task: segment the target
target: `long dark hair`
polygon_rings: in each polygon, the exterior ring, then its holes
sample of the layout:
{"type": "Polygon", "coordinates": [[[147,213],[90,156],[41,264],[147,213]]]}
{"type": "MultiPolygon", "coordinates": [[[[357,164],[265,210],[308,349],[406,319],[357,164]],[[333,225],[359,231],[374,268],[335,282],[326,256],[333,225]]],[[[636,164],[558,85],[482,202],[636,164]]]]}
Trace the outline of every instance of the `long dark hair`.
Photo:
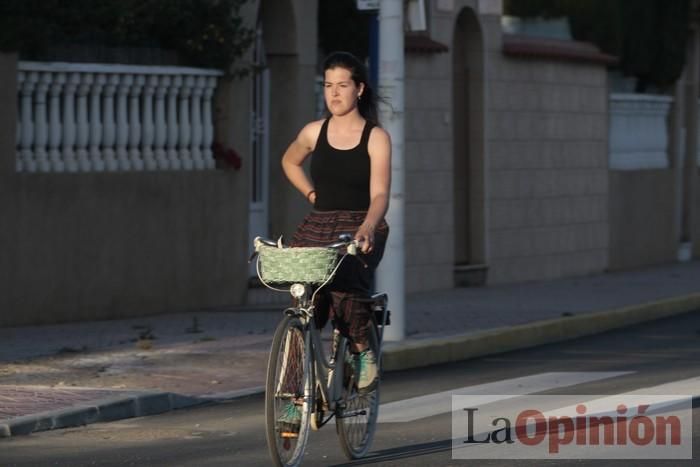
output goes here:
{"type": "Polygon", "coordinates": [[[377,104],[377,96],[369,84],[368,73],[364,64],[356,57],[351,53],[340,51],[329,54],[324,60],[323,65],[323,72],[337,67],[349,70],[351,73],[351,77],[358,87],[361,82],[364,86],[364,90],[358,102],[358,109],[363,118],[374,125],[379,126],[377,104]]]}

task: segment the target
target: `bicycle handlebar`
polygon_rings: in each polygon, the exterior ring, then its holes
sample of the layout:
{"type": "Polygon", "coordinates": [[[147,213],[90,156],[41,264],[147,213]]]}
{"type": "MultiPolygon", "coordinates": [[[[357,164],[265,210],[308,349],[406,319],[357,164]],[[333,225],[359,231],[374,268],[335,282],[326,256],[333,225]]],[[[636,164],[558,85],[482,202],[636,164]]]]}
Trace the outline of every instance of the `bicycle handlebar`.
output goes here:
{"type": "MultiPolygon", "coordinates": [[[[346,248],[346,254],[354,256],[360,261],[365,268],[368,267],[366,262],[359,257],[357,252],[362,250],[361,249],[363,242],[352,238],[351,234],[343,234],[339,236],[339,241],[333,243],[322,247],[323,248],[329,248],[339,250],[344,247],[346,248]]],[[[256,237],[254,240],[255,250],[249,259],[250,263],[257,254],[258,245],[261,244],[277,248],[283,248],[281,238],[276,242],[272,240],[260,237],[256,237]]]]}
{"type": "Polygon", "coordinates": [[[339,241],[332,244],[325,246],[328,248],[338,249],[344,247],[348,247],[352,246],[355,248],[361,247],[363,242],[358,240],[354,240],[350,234],[343,234],[339,236],[339,241]]]}
{"type": "Polygon", "coordinates": [[[260,237],[256,237],[254,241],[255,242],[259,242],[268,246],[277,247],[279,247],[278,246],[277,242],[273,241],[274,240],[267,239],[260,237]]]}
{"type": "MultiPolygon", "coordinates": [[[[363,242],[358,240],[354,240],[349,234],[343,234],[339,236],[339,241],[326,245],[320,247],[324,248],[339,249],[344,247],[355,248],[353,249],[361,248],[363,242]]],[[[260,237],[256,237],[253,243],[260,243],[269,246],[279,248],[283,248],[281,241],[281,239],[277,241],[260,237]]],[[[351,254],[356,254],[352,252],[348,252],[351,254]]]]}

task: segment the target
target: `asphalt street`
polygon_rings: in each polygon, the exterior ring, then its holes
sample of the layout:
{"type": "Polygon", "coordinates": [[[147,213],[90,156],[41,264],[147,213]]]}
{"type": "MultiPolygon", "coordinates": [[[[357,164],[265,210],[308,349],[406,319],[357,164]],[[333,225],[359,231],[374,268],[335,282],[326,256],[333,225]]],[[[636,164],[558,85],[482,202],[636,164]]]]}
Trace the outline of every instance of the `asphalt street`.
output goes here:
{"type": "MultiPolygon", "coordinates": [[[[451,413],[440,410],[440,393],[461,388],[482,388],[484,394],[506,394],[505,389],[519,388],[526,392],[555,395],[614,395],[690,379],[694,396],[700,396],[700,385],[693,381],[700,376],[700,313],[696,312],[587,338],[474,360],[386,374],[382,383],[383,421],[378,428],[372,451],[367,458],[351,465],[423,466],[431,465],[526,466],[557,465],[570,466],[626,466],[630,465],[671,466],[700,465],[700,405],[697,398],[693,401],[693,460],[462,460],[452,458],[451,413]]],[[[270,464],[264,438],[263,400],[261,395],[229,402],[171,412],[161,415],[71,429],[59,430],[0,440],[0,467],[152,466],[156,467],[201,466],[262,466],[270,464]]],[[[347,461],[342,457],[333,425],[311,434],[304,465],[346,465],[347,461]]]]}

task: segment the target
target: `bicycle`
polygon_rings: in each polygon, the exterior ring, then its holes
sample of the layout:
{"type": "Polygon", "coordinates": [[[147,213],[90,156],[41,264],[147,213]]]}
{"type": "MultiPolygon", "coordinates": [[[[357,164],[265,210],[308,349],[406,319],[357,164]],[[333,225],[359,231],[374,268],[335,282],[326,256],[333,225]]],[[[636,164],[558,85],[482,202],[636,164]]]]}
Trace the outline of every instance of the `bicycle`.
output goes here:
{"type": "Polygon", "coordinates": [[[381,352],[384,327],[389,324],[388,299],[386,293],[358,299],[368,305],[371,311],[368,333],[369,347],[376,357],[378,374],[377,383],[365,391],[359,391],[356,385],[357,376],[349,340],[334,327],[328,353],[324,348],[322,336],[314,318],[316,296],[333,278],[338,269],[347,256],[357,256],[359,244],[348,235],[341,235],[338,242],[322,247],[283,247],[280,243],[258,237],[254,241],[258,278],[269,289],[291,293],[294,304],[284,310],[284,316],[274,334],[268,363],[265,396],[266,436],[269,451],[275,466],[297,466],[302,461],[310,430],[318,430],[335,417],[337,433],[343,453],[350,460],[362,457],[368,452],[374,436],[379,406],[379,384],[381,372],[381,352]],[[288,423],[285,417],[291,412],[301,418],[298,429],[288,423]],[[285,284],[289,288],[276,288],[272,284],[285,284]]]}

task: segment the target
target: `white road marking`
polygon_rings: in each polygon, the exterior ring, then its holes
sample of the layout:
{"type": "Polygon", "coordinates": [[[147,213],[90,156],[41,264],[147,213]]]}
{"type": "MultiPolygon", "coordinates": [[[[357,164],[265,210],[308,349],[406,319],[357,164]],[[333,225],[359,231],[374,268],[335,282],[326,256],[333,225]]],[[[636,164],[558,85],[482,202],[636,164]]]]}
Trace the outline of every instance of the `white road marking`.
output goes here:
{"type": "MultiPolygon", "coordinates": [[[[637,405],[646,403],[645,395],[658,395],[660,400],[665,402],[655,402],[654,407],[657,409],[673,405],[684,398],[693,398],[700,397],[700,376],[688,379],[675,381],[655,386],[647,387],[605,397],[579,401],[585,404],[588,414],[604,415],[609,414],[614,414],[620,401],[620,395],[624,395],[629,409],[628,418],[637,414],[637,405]]],[[[576,404],[543,413],[546,417],[567,415],[576,416],[576,404]]]]}
{"type": "Polygon", "coordinates": [[[633,373],[634,372],[549,372],[454,389],[446,391],[383,404],[379,408],[379,423],[388,423],[408,422],[420,419],[452,412],[452,395],[468,395],[491,396],[486,399],[479,397],[480,403],[490,403],[502,400],[518,397],[517,395],[530,394],[560,387],[571,386],[604,379],[612,378],[633,373]]]}

